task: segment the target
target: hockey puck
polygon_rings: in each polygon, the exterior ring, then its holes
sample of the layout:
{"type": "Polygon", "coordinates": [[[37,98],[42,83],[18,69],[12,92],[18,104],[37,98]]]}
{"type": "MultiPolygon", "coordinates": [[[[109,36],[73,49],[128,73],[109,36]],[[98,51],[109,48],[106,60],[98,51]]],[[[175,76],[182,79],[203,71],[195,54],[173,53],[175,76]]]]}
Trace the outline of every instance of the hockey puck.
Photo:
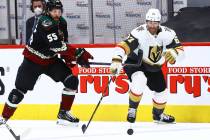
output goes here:
{"type": "Polygon", "coordinates": [[[131,128],[127,130],[127,134],[130,135],[132,135],[134,131],[133,132],[133,128],[132,130],[131,128]]]}
{"type": "Polygon", "coordinates": [[[86,129],[87,128],[85,124],[83,124],[81,130],[82,128],[82,132],[85,133],[86,129]]]}

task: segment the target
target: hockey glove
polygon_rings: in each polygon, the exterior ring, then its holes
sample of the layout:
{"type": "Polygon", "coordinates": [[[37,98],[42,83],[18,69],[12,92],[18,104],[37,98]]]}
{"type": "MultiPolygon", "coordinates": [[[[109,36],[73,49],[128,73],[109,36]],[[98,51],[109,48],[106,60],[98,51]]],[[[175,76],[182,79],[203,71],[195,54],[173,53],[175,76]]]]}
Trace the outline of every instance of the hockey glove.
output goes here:
{"type": "Polygon", "coordinates": [[[165,57],[166,62],[169,62],[171,64],[175,64],[177,55],[178,55],[175,49],[167,49],[164,55],[165,57]]]}
{"type": "Polygon", "coordinates": [[[122,57],[120,56],[116,56],[112,58],[112,65],[111,63],[110,70],[111,74],[119,74],[122,67],[122,57]]]}
{"type": "Polygon", "coordinates": [[[68,55],[61,55],[61,58],[64,59],[65,62],[67,66],[71,68],[75,66],[76,66],[75,50],[76,49],[69,49],[68,51],[68,55]]]}
{"type": "Polygon", "coordinates": [[[90,59],[94,59],[92,55],[83,48],[78,48],[80,49],[76,49],[75,53],[76,59],[78,64],[83,67],[88,68],[90,67],[89,60],[90,59]]]}

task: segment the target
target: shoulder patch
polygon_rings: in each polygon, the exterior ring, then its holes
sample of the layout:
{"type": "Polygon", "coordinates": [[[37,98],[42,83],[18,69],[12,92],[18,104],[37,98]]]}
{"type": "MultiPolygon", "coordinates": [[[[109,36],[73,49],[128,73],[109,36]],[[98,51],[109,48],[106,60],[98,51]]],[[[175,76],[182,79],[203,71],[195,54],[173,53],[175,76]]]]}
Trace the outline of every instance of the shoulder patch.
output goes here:
{"type": "Polygon", "coordinates": [[[144,29],[144,27],[142,26],[140,26],[135,30],[139,31],[143,31],[144,29]]]}
{"type": "Polygon", "coordinates": [[[42,22],[42,26],[47,27],[51,26],[53,24],[52,21],[51,21],[47,19],[43,21],[42,22]]]}
{"type": "Polygon", "coordinates": [[[164,29],[165,31],[172,32],[172,29],[169,28],[165,26],[164,29]]]}

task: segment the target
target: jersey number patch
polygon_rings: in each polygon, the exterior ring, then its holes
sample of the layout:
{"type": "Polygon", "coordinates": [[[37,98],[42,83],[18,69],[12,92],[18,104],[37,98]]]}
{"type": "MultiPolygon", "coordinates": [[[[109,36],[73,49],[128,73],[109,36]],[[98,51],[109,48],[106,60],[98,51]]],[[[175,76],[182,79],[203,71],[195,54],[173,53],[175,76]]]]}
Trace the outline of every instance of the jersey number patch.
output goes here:
{"type": "Polygon", "coordinates": [[[129,33],[129,35],[127,39],[128,42],[131,43],[135,40],[129,33]]]}
{"type": "Polygon", "coordinates": [[[49,41],[50,42],[58,40],[58,38],[56,34],[57,33],[53,33],[48,35],[47,36],[47,37],[49,41]]]}

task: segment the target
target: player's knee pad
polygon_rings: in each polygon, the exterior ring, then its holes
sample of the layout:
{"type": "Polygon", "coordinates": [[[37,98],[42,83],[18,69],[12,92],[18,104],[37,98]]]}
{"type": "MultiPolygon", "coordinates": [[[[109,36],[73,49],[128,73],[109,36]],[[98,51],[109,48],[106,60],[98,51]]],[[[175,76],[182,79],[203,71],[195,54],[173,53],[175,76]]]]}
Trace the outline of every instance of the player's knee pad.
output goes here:
{"type": "Polygon", "coordinates": [[[71,75],[67,77],[64,81],[64,86],[69,89],[73,90],[77,90],[79,82],[78,77],[71,75]]]}
{"type": "Polygon", "coordinates": [[[167,100],[167,95],[168,91],[166,88],[164,91],[160,92],[154,92],[153,99],[153,101],[155,104],[162,105],[166,104],[167,100]]]}
{"type": "Polygon", "coordinates": [[[17,89],[13,89],[10,93],[8,97],[8,99],[7,104],[12,107],[17,107],[18,104],[23,100],[24,96],[24,92],[22,92],[22,91],[17,89]]]}
{"type": "Polygon", "coordinates": [[[139,71],[138,71],[134,73],[133,73],[131,77],[132,83],[131,81],[130,87],[131,91],[137,95],[142,95],[142,94],[144,91],[147,85],[146,86],[147,82],[147,79],[143,72],[139,71]]]}

